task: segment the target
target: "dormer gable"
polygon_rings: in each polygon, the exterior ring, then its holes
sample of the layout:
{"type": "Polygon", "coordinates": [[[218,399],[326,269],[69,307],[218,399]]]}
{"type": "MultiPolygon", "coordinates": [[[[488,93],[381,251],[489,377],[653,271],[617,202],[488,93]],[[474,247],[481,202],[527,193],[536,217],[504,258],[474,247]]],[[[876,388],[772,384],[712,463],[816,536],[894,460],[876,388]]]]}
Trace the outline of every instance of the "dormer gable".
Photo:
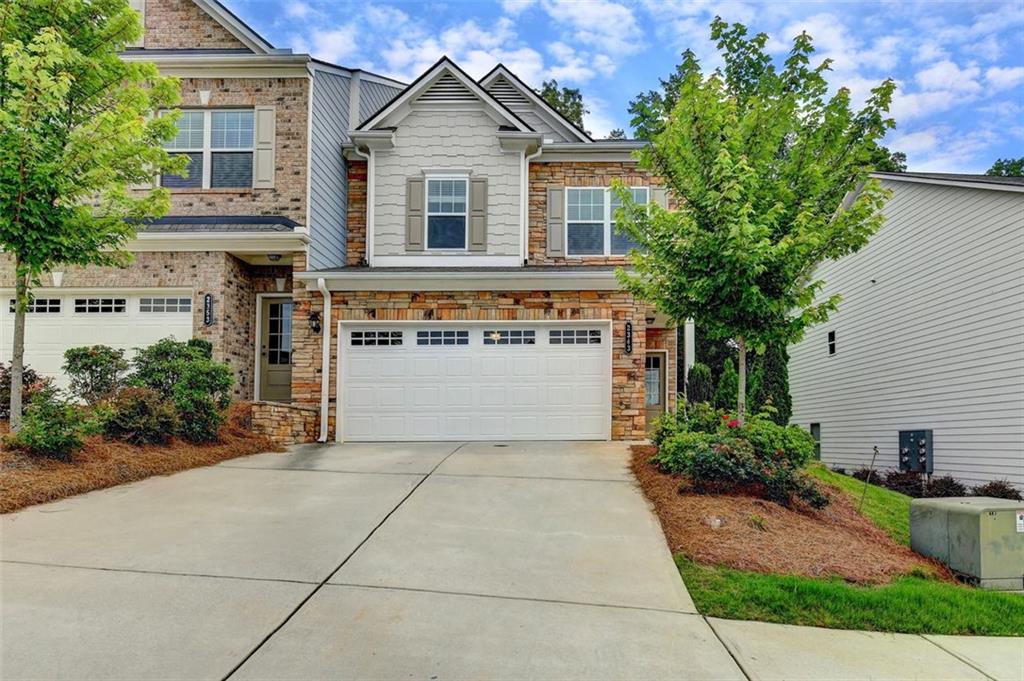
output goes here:
{"type": "Polygon", "coordinates": [[[494,120],[499,129],[530,134],[536,133],[526,122],[482,87],[447,57],[442,57],[438,62],[358,127],[356,132],[385,131],[395,127],[417,107],[451,108],[468,107],[478,107],[494,120]]]}
{"type": "Polygon", "coordinates": [[[593,142],[592,138],[585,132],[552,107],[531,88],[503,64],[499,64],[478,82],[496,99],[512,111],[529,121],[531,116],[535,116],[542,121],[544,127],[555,132],[566,141],[575,142],[593,142]]]}

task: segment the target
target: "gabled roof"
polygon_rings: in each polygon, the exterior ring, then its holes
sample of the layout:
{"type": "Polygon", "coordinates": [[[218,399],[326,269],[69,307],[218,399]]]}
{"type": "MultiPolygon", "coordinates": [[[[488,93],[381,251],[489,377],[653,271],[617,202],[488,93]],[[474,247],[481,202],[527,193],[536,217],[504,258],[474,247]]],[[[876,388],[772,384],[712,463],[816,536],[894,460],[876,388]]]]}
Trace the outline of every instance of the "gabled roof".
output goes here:
{"type": "Polygon", "coordinates": [[[257,54],[289,53],[291,51],[277,49],[226,7],[218,0],[192,0],[198,7],[221,25],[236,38],[257,54]]]}
{"type": "Polygon", "coordinates": [[[531,88],[503,64],[500,63],[479,81],[481,86],[486,89],[497,79],[502,78],[515,88],[525,99],[543,112],[549,123],[554,121],[558,127],[562,127],[581,142],[593,142],[592,138],[578,126],[552,107],[531,88]]]}
{"type": "Polygon", "coordinates": [[[415,99],[443,78],[445,79],[444,87],[448,88],[460,86],[465,88],[494,112],[500,118],[506,121],[510,127],[520,132],[535,132],[530,126],[511,110],[495,98],[445,55],[403,90],[355,129],[364,131],[372,129],[405,104],[415,99]]]}
{"type": "Polygon", "coordinates": [[[983,189],[998,189],[1014,191],[1024,191],[1024,177],[1004,176],[995,176],[976,174],[947,173],[909,172],[896,173],[888,172],[876,172],[871,174],[877,178],[886,180],[975,187],[983,189]]]}

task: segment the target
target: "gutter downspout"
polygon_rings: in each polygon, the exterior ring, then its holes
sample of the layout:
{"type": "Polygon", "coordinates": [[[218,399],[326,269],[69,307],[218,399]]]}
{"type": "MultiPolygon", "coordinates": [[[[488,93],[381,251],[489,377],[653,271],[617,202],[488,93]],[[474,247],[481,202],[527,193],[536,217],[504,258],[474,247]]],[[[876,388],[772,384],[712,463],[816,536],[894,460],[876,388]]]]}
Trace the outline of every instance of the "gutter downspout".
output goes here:
{"type": "Polygon", "coordinates": [[[315,286],[323,297],[322,330],[323,337],[322,344],[321,400],[320,409],[320,434],[317,442],[327,442],[328,436],[329,394],[330,370],[330,344],[332,335],[331,316],[331,295],[324,278],[318,278],[315,286]]]}
{"type": "Polygon", "coordinates": [[[521,227],[521,261],[525,265],[529,257],[529,189],[529,167],[530,161],[540,156],[543,152],[543,147],[539,145],[537,151],[528,155],[524,152],[523,157],[521,207],[522,222],[521,227]]]}

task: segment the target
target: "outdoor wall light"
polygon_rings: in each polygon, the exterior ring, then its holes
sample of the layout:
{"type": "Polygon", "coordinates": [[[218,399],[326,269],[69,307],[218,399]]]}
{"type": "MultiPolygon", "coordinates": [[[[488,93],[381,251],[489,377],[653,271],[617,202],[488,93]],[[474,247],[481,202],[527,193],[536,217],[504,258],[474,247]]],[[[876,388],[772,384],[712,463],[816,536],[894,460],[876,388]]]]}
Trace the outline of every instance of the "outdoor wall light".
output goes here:
{"type": "Polygon", "coordinates": [[[309,326],[312,332],[316,334],[319,334],[321,330],[321,317],[320,312],[316,311],[312,311],[309,315],[309,326]]]}
{"type": "Polygon", "coordinates": [[[271,253],[267,255],[267,259],[271,262],[278,262],[282,259],[282,255],[278,253],[271,253]]]}

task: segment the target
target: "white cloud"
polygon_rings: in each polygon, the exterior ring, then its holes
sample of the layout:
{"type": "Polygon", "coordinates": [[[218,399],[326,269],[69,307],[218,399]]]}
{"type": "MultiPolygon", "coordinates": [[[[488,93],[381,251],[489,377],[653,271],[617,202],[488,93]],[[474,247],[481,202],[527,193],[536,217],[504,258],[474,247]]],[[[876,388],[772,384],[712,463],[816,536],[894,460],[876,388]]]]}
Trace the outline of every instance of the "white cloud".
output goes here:
{"type": "Polygon", "coordinates": [[[987,129],[973,129],[965,133],[960,133],[946,125],[937,125],[907,134],[894,136],[889,147],[906,153],[908,157],[908,169],[913,171],[960,172],[981,172],[990,165],[989,150],[999,141],[999,137],[994,131],[987,129]]]}
{"type": "Polygon", "coordinates": [[[620,54],[629,54],[637,51],[641,48],[642,32],[631,9],[610,0],[589,0],[585,3],[574,0],[546,0],[542,5],[551,18],[557,22],[566,25],[581,34],[578,38],[605,51],[620,54]]]}
{"type": "Polygon", "coordinates": [[[1024,66],[1006,67],[997,67],[990,67],[985,73],[985,78],[988,85],[996,90],[1004,90],[1012,88],[1024,81],[1024,66]]]}
{"type": "Polygon", "coordinates": [[[619,128],[628,129],[627,125],[621,123],[609,112],[607,103],[599,97],[585,96],[584,101],[590,112],[584,116],[584,129],[590,132],[595,139],[606,138],[612,129],[619,128]]]}
{"type": "Polygon", "coordinates": [[[946,58],[948,53],[944,47],[938,42],[931,40],[926,40],[918,46],[913,56],[913,61],[918,62],[932,62],[937,60],[946,58]]]}
{"type": "Polygon", "coordinates": [[[928,91],[947,90],[967,94],[975,94],[981,91],[981,85],[977,82],[982,70],[976,66],[969,66],[962,69],[950,60],[944,60],[916,73],[915,79],[919,86],[928,91]]]}
{"type": "Polygon", "coordinates": [[[953,91],[947,90],[942,90],[927,92],[906,92],[898,85],[890,110],[891,116],[895,118],[897,125],[910,121],[929,116],[951,109],[963,102],[962,97],[953,91]]]}
{"type": "Polygon", "coordinates": [[[285,3],[284,9],[286,16],[293,18],[303,19],[311,15],[313,11],[311,7],[307,3],[302,0],[290,0],[285,3]]]}
{"type": "Polygon", "coordinates": [[[308,32],[309,38],[299,37],[292,42],[296,50],[308,52],[315,57],[333,63],[340,63],[352,57],[358,53],[357,36],[359,32],[355,24],[346,24],[333,29],[313,29],[308,32]]]}
{"type": "Polygon", "coordinates": [[[410,15],[396,8],[384,5],[369,4],[364,8],[363,16],[368,24],[375,28],[394,30],[408,23],[410,15]]]}
{"type": "Polygon", "coordinates": [[[517,16],[527,9],[536,4],[536,0],[501,0],[501,6],[504,13],[513,16],[517,16]]]}

